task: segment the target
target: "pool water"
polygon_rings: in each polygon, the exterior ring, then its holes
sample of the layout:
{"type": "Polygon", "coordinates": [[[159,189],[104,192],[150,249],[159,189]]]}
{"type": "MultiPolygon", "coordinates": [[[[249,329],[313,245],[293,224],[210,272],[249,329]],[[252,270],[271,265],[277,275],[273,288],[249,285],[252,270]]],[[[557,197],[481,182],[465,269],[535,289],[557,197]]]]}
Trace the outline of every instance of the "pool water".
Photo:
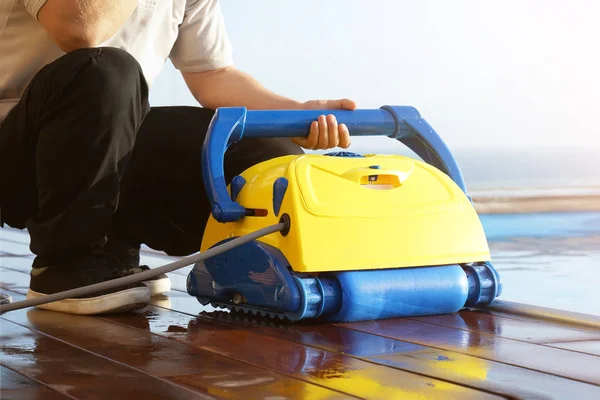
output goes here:
{"type": "Polygon", "coordinates": [[[522,214],[506,215],[482,215],[481,219],[489,242],[493,263],[501,275],[504,287],[501,299],[591,314],[600,315],[600,212],[522,214]]]}

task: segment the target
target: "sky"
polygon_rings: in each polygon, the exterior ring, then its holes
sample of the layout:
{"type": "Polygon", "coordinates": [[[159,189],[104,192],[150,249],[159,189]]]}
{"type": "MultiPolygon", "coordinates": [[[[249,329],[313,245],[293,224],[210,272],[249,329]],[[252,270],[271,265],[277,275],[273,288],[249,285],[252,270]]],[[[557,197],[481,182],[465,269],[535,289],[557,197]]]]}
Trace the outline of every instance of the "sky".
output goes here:
{"type": "MultiPolygon", "coordinates": [[[[600,149],[600,23],[600,2],[595,0],[512,0],[496,1],[464,0],[297,0],[222,0],[221,5],[229,35],[233,45],[236,66],[252,75],[271,90],[297,100],[353,98],[360,108],[377,108],[383,105],[410,105],[416,107],[452,149],[547,148],[600,149]]],[[[177,72],[169,62],[151,90],[152,105],[197,105],[177,72]]],[[[389,146],[387,138],[354,138],[353,147],[364,151],[389,146]]]]}

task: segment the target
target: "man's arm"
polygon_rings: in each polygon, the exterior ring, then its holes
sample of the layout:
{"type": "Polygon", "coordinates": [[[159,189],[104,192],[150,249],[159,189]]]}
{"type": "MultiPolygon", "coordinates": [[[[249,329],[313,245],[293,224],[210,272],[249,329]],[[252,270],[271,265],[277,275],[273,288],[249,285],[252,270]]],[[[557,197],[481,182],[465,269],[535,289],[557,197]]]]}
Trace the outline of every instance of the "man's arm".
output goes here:
{"type": "Polygon", "coordinates": [[[186,83],[196,100],[204,107],[214,109],[219,107],[244,106],[249,109],[301,109],[302,103],[279,95],[270,91],[250,75],[233,67],[226,67],[210,71],[195,73],[182,73],[186,83]]]}
{"type": "MultiPolygon", "coordinates": [[[[36,16],[41,24],[63,51],[67,52],[86,47],[94,47],[108,39],[125,23],[137,6],[137,0],[46,0],[44,5],[40,9],[36,16]]],[[[36,5],[44,1],[24,0],[25,4],[31,12],[35,12],[36,5]]]]}
{"type": "MultiPolygon", "coordinates": [[[[299,102],[277,94],[269,90],[251,76],[233,67],[227,67],[205,72],[182,73],[184,80],[196,100],[203,106],[210,109],[216,109],[220,107],[243,106],[249,109],[345,109],[352,110],[356,108],[354,101],[348,99],[334,100],[314,100],[306,102],[299,102]]],[[[292,139],[296,144],[307,149],[325,149],[337,147],[347,148],[350,144],[350,139],[347,127],[343,124],[338,124],[333,115],[323,115],[313,122],[307,138],[296,138],[292,139]]]]}

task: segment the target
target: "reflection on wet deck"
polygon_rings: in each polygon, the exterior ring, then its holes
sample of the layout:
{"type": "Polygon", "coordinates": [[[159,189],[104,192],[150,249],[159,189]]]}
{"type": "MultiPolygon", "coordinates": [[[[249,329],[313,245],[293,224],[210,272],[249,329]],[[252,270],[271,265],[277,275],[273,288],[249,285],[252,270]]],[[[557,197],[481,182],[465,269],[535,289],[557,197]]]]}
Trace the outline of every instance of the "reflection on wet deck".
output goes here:
{"type": "MultiPolygon", "coordinates": [[[[172,273],[173,289],[169,295],[155,298],[152,305],[139,312],[125,315],[94,317],[75,316],[33,309],[11,312],[0,317],[2,398],[64,399],[69,398],[151,399],[226,398],[252,399],[433,398],[475,398],[600,399],[600,328],[562,324],[524,316],[488,311],[465,311],[452,315],[345,324],[302,323],[290,325],[238,316],[204,307],[185,293],[185,270],[172,273]]],[[[0,289],[20,301],[27,289],[31,259],[26,234],[3,229],[0,251],[0,289]]],[[[169,259],[148,250],[143,261],[153,266],[164,264],[169,259]]]]}

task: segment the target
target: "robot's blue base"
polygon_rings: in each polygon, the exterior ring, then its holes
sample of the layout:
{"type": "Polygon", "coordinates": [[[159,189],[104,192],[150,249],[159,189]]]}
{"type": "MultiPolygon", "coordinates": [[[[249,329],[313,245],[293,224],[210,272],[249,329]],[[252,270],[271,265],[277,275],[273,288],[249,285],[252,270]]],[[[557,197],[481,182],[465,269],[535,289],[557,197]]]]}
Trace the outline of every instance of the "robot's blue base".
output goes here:
{"type": "Polygon", "coordinates": [[[198,298],[201,303],[248,313],[293,321],[309,318],[339,322],[349,322],[390,318],[454,313],[465,307],[486,306],[501,294],[501,285],[498,273],[490,263],[340,272],[324,273],[314,276],[292,272],[285,258],[278,249],[258,241],[253,241],[195,265],[187,280],[187,289],[189,294],[198,298]]]}

